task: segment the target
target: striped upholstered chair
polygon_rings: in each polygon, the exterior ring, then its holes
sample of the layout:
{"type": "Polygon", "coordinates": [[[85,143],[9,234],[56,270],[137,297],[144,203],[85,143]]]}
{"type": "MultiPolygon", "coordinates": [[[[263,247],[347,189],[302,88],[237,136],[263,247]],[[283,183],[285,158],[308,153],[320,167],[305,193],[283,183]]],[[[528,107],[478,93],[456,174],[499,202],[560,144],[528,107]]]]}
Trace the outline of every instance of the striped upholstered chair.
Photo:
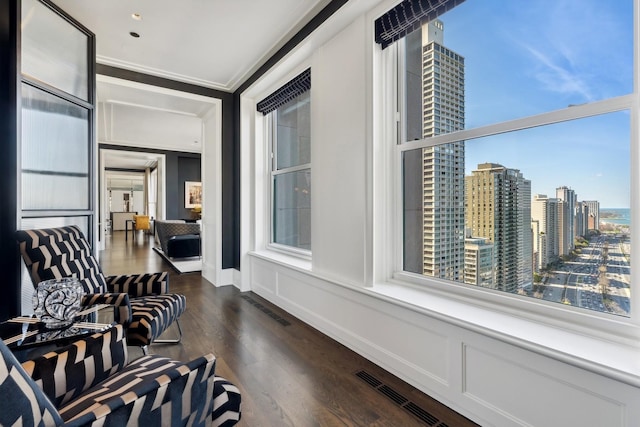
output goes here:
{"type": "Polygon", "coordinates": [[[0,341],[0,426],[116,426],[133,425],[156,426],[233,426],[240,418],[241,397],[237,388],[225,379],[215,376],[215,357],[210,353],[186,364],[156,355],[146,355],[128,364],[127,344],[121,324],[105,332],[98,333],[34,359],[19,363],[5,344],[0,341]]]}
{"type": "Polygon", "coordinates": [[[40,281],[74,276],[80,280],[86,293],[82,305],[89,306],[101,303],[115,305],[115,321],[126,326],[128,345],[141,346],[146,355],[149,344],[153,342],[179,342],[182,334],[178,320],[186,307],[186,299],[183,295],[168,293],[168,276],[166,272],[147,274],[123,275],[105,277],[96,259],[92,254],[90,246],[77,226],[68,226],[59,228],[18,230],[17,237],[21,254],[35,288],[40,281]],[[180,336],[175,340],[159,340],[158,337],[175,321],[180,336]]]}

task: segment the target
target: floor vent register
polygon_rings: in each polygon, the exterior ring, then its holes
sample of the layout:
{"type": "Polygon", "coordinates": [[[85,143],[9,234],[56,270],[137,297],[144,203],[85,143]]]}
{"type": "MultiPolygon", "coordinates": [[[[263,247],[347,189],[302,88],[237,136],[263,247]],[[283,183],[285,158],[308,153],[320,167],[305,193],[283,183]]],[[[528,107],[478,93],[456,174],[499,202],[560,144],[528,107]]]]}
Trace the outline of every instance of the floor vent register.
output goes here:
{"type": "Polygon", "coordinates": [[[261,311],[266,314],[277,322],[284,326],[290,326],[291,323],[257,301],[247,295],[241,295],[241,299],[242,298],[261,311]]]}
{"type": "Polygon", "coordinates": [[[369,385],[377,390],[398,405],[402,407],[423,422],[432,427],[448,427],[448,425],[444,423],[424,409],[412,402],[368,372],[362,370],[355,373],[355,375],[369,385]]]}

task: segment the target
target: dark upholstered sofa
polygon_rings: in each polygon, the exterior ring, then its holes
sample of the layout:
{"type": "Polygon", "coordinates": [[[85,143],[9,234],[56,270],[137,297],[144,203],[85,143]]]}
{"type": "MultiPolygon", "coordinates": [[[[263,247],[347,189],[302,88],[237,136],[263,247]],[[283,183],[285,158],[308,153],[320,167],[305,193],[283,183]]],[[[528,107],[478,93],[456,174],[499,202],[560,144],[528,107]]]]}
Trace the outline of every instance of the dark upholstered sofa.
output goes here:
{"type": "Polygon", "coordinates": [[[200,224],[196,223],[187,222],[183,220],[155,220],[155,228],[162,251],[168,258],[176,258],[195,257],[201,255],[200,224]]]}

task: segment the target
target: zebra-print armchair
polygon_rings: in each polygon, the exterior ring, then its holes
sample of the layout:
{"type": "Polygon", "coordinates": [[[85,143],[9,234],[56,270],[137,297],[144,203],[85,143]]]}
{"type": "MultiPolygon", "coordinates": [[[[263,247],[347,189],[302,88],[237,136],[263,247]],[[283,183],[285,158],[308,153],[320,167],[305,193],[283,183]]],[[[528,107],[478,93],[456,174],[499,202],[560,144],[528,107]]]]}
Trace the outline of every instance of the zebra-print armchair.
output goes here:
{"type": "Polygon", "coordinates": [[[122,324],[108,330],[77,341],[72,344],[20,364],[5,344],[0,341],[0,426],[116,426],[133,425],[156,426],[234,426],[240,418],[241,397],[237,388],[225,379],[215,376],[215,357],[210,353],[186,364],[156,355],[146,355],[128,364],[127,344],[122,324]]]}
{"type": "Polygon", "coordinates": [[[110,276],[105,277],[82,232],[76,225],[55,228],[22,230],[17,231],[17,238],[22,258],[30,275],[34,288],[41,281],[75,276],[81,283],[86,293],[83,302],[84,306],[106,303],[115,306],[115,320],[125,326],[129,345],[141,346],[145,354],[151,342],[179,342],[182,332],[177,318],[186,310],[186,299],[184,295],[169,293],[168,276],[166,272],[110,276]],[[180,336],[173,340],[159,340],[158,337],[175,322],[180,336]]]}

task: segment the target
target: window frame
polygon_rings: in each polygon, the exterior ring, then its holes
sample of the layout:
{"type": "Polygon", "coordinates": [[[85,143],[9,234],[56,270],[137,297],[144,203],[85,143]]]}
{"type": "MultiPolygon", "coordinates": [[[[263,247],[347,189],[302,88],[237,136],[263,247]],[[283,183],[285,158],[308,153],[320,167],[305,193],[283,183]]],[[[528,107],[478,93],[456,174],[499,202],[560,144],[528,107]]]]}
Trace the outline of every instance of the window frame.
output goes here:
{"type": "MultiPolygon", "coordinates": [[[[386,269],[381,278],[388,283],[416,290],[428,296],[433,294],[500,313],[507,314],[583,334],[637,346],[640,333],[640,291],[634,280],[638,266],[638,255],[632,250],[630,266],[632,270],[630,312],[629,318],[521,296],[403,271],[403,198],[402,155],[407,151],[460,141],[470,141],[476,139],[622,111],[628,111],[630,116],[630,161],[632,165],[629,178],[631,182],[630,204],[632,224],[640,224],[640,199],[637,194],[640,189],[640,173],[635,165],[640,165],[640,112],[639,73],[640,43],[638,39],[640,23],[640,0],[633,0],[634,9],[633,30],[634,35],[633,58],[633,91],[628,94],[536,114],[412,141],[406,141],[405,112],[401,107],[405,105],[403,60],[405,51],[403,42],[396,42],[382,50],[377,44],[374,54],[374,73],[382,87],[379,93],[379,104],[375,115],[386,123],[379,128],[386,158],[379,166],[386,165],[387,194],[380,193],[381,197],[388,200],[386,212],[388,230],[385,236],[393,249],[389,253],[391,259],[386,261],[386,269]]],[[[630,237],[632,249],[640,244],[640,233],[634,227],[630,237]]]]}
{"type": "MultiPolygon", "coordinates": [[[[268,224],[267,228],[268,234],[268,239],[266,243],[267,248],[286,254],[300,258],[310,260],[313,251],[281,243],[275,242],[275,214],[274,210],[276,206],[275,199],[275,193],[276,177],[281,175],[309,170],[310,175],[312,170],[312,162],[287,167],[278,169],[277,158],[278,160],[277,115],[278,108],[265,115],[265,129],[267,144],[267,169],[269,176],[269,194],[267,206],[268,212],[267,218],[268,224]]],[[[311,223],[309,233],[311,236],[311,223]]],[[[311,104],[311,97],[308,102],[311,104]]]]}

